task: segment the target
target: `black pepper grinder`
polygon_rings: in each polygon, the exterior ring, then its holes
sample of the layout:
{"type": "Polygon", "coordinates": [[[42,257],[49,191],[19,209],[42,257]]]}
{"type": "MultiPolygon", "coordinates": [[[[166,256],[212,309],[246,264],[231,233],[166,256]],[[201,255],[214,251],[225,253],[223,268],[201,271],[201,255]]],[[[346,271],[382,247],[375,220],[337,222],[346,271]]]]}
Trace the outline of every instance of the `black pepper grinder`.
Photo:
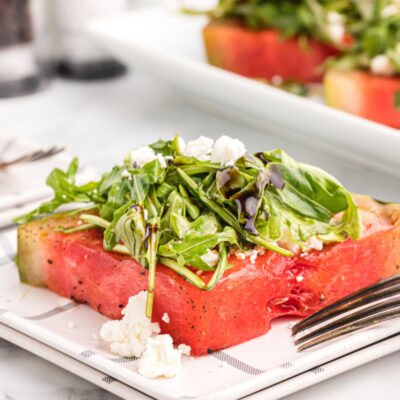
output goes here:
{"type": "Polygon", "coordinates": [[[56,22],[58,34],[58,56],[57,71],[62,77],[80,80],[91,80],[112,78],[123,74],[127,71],[124,65],[114,59],[99,45],[94,41],[86,31],[88,24],[94,20],[100,18],[109,17],[124,12],[128,7],[128,0],[56,0],[55,7],[56,22]]]}
{"type": "Polygon", "coordinates": [[[49,77],[51,68],[49,60],[44,60],[42,56],[46,53],[40,50],[43,49],[43,43],[38,43],[40,36],[43,31],[43,24],[46,19],[46,12],[43,14],[46,5],[44,1],[33,5],[31,0],[0,0],[0,98],[16,96],[34,92],[44,86],[49,77]]]}

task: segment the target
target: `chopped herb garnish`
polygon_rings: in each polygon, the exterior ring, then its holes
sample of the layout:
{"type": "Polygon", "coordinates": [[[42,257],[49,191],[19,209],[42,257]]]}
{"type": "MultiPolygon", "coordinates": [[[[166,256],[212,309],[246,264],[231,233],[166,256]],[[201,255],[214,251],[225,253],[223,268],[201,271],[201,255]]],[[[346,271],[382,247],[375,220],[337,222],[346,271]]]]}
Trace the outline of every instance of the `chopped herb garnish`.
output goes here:
{"type": "MultiPolygon", "coordinates": [[[[321,169],[295,161],[281,150],[259,152],[253,155],[246,152],[240,157],[222,164],[213,162],[206,148],[201,155],[202,161],[194,157],[184,156],[184,143],[177,136],[171,141],[159,141],[149,146],[128,154],[123,163],[115,167],[98,181],[79,186],[74,182],[79,163],[75,158],[66,172],[53,169],[46,182],[54,190],[54,199],[43,204],[31,212],[16,219],[19,224],[55,212],[60,206],[70,203],[88,203],[87,207],[76,210],[79,225],[64,227],[60,226],[56,229],[66,234],[94,228],[103,228],[103,246],[106,251],[114,251],[129,255],[149,271],[147,315],[151,316],[155,287],[156,266],[158,262],[171,269],[201,290],[212,290],[227,269],[232,267],[228,260],[231,253],[252,251],[260,246],[286,256],[293,256],[293,243],[302,251],[310,250],[310,239],[317,239],[325,243],[344,241],[349,237],[357,241],[362,235],[362,225],[359,212],[351,196],[338,181],[321,169]],[[209,281],[203,280],[195,271],[212,271],[209,281]]],[[[244,149],[242,143],[236,143],[238,151],[244,149]]]]}

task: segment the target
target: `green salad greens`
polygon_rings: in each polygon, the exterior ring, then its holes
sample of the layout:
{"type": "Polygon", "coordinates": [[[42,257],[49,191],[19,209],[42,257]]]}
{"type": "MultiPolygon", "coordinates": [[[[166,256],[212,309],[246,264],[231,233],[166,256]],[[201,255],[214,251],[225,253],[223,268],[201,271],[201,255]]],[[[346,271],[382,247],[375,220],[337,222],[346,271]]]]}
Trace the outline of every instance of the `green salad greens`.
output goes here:
{"type": "Polygon", "coordinates": [[[280,29],[284,38],[295,35],[305,39],[311,37],[341,47],[344,43],[346,27],[358,24],[370,7],[366,5],[366,1],[350,0],[219,0],[218,6],[210,14],[215,19],[233,18],[243,21],[249,28],[257,30],[268,28],[280,29]]]}
{"type": "Polygon", "coordinates": [[[362,224],[359,211],[348,191],[334,178],[322,170],[313,166],[297,162],[281,150],[262,151],[252,155],[247,152],[241,142],[223,136],[214,145],[211,139],[201,138],[184,146],[182,139],[177,136],[171,141],[162,140],[129,153],[123,163],[102,175],[100,180],[77,186],[75,179],[79,163],[75,158],[67,170],[53,169],[46,182],[54,191],[54,198],[31,212],[16,219],[19,224],[55,212],[60,206],[70,203],[88,204],[76,210],[80,222],[71,227],[58,227],[64,234],[95,228],[103,229],[103,249],[128,254],[149,271],[147,315],[151,315],[154,292],[156,264],[160,262],[202,290],[211,290],[230,266],[228,257],[231,253],[246,252],[268,249],[286,256],[293,256],[293,244],[301,252],[312,250],[311,241],[316,239],[322,243],[341,242],[349,237],[356,240],[362,236],[362,224]],[[244,148],[235,158],[224,162],[215,162],[215,156],[231,150],[237,142],[244,148]],[[189,156],[201,139],[212,145],[201,157],[189,156]],[[206,283],[195,271],[212,271],[212,278],[206,283]],[[150,159],[137,161],[140,153],[151,154],[150,159]]]}
{"type": "Polygon", "coordinates": [[[353,26],[350,31],[353,38],[353,43],[338,57],[331,62],[337,66],[348,69],[371,69],[374,58],[378,56],[385,56],[390,63],[392,68],[392,74],[400,73],[400,3],[393,0],[376,0],[371,3],[375,5],[369,14],[365,14],[359,24],[353,26]]]}

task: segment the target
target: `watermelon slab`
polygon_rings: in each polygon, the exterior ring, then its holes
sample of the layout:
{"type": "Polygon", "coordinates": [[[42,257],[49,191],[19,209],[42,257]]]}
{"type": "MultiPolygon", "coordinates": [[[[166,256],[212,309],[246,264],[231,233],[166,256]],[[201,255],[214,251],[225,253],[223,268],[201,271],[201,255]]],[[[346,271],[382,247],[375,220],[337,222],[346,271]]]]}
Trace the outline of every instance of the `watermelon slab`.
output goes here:
{"type": "MultiPolygon", "coordinates": [[[[364,237],[358,241],[348,240],[344,243],[327,245],[322,252],[312,251],[307,255],[288,258],[268,250],[252,264],[249,259],[239,261],[234,254],[229,257],[234,267],[226,271],[223,277],[211,291],[201,291],[163,265],[157,267],[153,321],[159,322],[163,333],[169,333],[176,343],[184,343],[191,346],[193,355],[205,354],[209,349],[215,350],[232,346],[266,333],[270,328],[271,320],[284,315],[306,316],[334,301],[360,288],[400,272],[400,205],[382,205],[368,197],[354,196],[362,212],[364,227],[364,237]],[[165,311],[170,316],[170,324],[161,320],[165,311]]],[[[113,319],[121,318],[121,312],[130,297],[147,288],[147,271],[130,257],[102,250],[102,230],[94,229],[67,235],[52,230],[59,224],[74,225],[77,218],[59,214],[20,226],[18,233],[18,261],[21,281],[32,285],[48,287],[52,291],[81,303],[87,303],[96,310],[113,319]]],[[[211,273],[207,272],[200,276],[207,282],[211,273]]]]}
{"type": "Polygon", "coordinates": [[[276,75],[285,80],[291,80],[305,83],[322,81],[322,75],[318,68],[328,57],[339,53],[338,49],[311,39],[302,46],[297,37],[283,39],[277,30],[265,30],[257,31],[251,30],[233,21],[226,21],[222,22],[212,22],[204,28],[203,34],[206,52],[210,64],[250,78],[265,79],[269,80],[276,75]]]}
{"type": "Polygon", "coordinates": [[[400,128],[400,110],[395,109],[394,101],[395,93],[400,90],[400,77],[387,77],[375,75],[362,71],[351,71],[331,70],[326,73],[324,80],[325,97],[328,105],[370,120],[396,128],[400,128]]]}

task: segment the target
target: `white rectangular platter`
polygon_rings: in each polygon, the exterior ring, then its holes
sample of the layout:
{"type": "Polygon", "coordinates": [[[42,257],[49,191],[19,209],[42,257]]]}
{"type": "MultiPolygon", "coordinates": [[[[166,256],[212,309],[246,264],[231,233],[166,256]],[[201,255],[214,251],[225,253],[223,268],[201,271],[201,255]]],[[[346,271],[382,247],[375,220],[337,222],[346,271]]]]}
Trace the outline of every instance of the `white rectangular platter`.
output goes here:
{"type": "MultiPolygon", "coordinates": [[[[18,331],[82,363],[111,377],[111,382],[115,379],[153,398],[162,399],[233,400],[248,396],[311,370],[315,376],[321,371],[318,367],[340,357],[371,345],[400,332],[400,321],[394,321],[354,334],[311,351],[297,353],[289,329],[290,319],[282,319],[276,322],[268,334],[229,349],[215,352],[211,355],[194,358],[184,357],[181,374],[175,378],[151,380],[144,378],[137,373],[137,360],[130,358],[113,356],[109,351],[107,343],[99,339],[93,340],[93,334],[98,335],[101,325],[107,319],[85,305],[81,305],[59,296],[45,289],[30,287],[19,282],[17,269],[12,260],[16,249],[16,230],[0,231],[0,323],[18,331]]],[[[396,351],[399,346],[390,346],[383,352],[375,352],[372,356],[353,360],[353,366],[363,363],[392,351],[396,351]]],[[[300,379],[293,386],[292,391],[302,388],[300,379]]],[[[347,369],[340,367],[328,378],[347,369]]],[[[274,390],[278,390],[274,396],[279,398],[279,392],[276,385],[274,390]]]]}
{"type": "Polygon", "coordinates": [[[203,16],[190,16],[177,13],[162,7],[153,7],[142,10],[136,10],[122,16],[96,22],[89,28],[93,35],[113,53],[128,65],[147,72],[177,87],[193,101],[209,110],[248,124],[272,134],[284,136],[306,145],[385,171],[400,175],[400,131],[377,124],[328,107],[317,102],[290,94],[280,90],[209,65],[206,60],[202,39],[202,30],[208,20],[203,16]]]}

